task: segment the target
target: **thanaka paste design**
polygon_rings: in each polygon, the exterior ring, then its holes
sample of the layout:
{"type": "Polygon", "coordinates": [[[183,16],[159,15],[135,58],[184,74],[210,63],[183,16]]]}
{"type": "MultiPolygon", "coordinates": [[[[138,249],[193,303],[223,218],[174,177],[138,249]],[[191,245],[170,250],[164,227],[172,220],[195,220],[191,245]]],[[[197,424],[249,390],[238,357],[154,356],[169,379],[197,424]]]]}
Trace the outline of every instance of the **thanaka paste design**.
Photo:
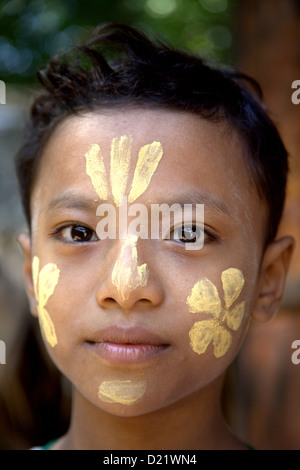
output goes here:
{"type": "Polygon", "coordinates": [[[137,250],[136,246],[138,238],[136,235],[129,234],[126,239],[125,243],[122,247],[121,252],[114,266],[112,274],[112,282],[117,289],[123,300],[125,300],[129,298],[131,292],[135,290],[139,286],[146,286],[148,275],[146,263],[142,265],[138,266],[137,257],[137,250]]]}
{"type": "MultiPolygon", "coordinates": [[[[138,266],[137,255],[137,236],[129,234],[123,246],[114,266],[112,273],[112,282],[117,289],[122,299],[125,300],[129,298],[131,292],[139,286],[145,286],[147,283],[148,273],[146,264],[138,266]]],[[[117,207],[125,195],[127,190],[131,159],[131,153],[133,137],[128,135],[112,138],[111,147],[110,174],[110,185],[112,196],[117,207]]],[[[140,148],[138,155],[138,160],[134,172],[133,180],[129,191],[128,202],[132,203],[145,192],[149,185],[152,177],[163,155],[163,151],[161,143],[155,141],[140,148]]],[[[103,157],[99,144],[93,144],[90,149],[85,155],[86,161],[86,172],[90,176],[94,189],[101,200],[107,200],[109,191],[103,157]]]]}
{"type": "Polygon", "coordinates": [[[141,381],[133,382],[130,380],[114,380],[110,381],[103,381],[100,386],[98,392],[98,397],[103,401],[109,403],[113,403],[127,405],[133,405],[142,398],[146,391],[146,381],[141,381]]]}
{"type": "Polygon", "coordinates": [[[57,345],[57,338],[53,322],[46,308],[46,305],[58,282],[60,271],[56,264],[52,263],[46,264],[39,272],[40,259],[35,255],[32,262],[32,272],[35,296],[36,297],[39,321],[42,332],[45,338],[52,348],[57,345]]]}
{"type": "Polygon", "coordinates": [[[190,344],[195,353],[199,354],[203,354],[206,350],[209,344],[213,342],[215,358],[221,358],[229,349],[232,342],[232,334],[226,327],[236,332],[240,328],[245,309],[245,301],[240,302],[234,306],[233,305],[238,298],[244,286],[244,277],[241,271],[236,268],[230,268],[222,272],[221,279],[224,295],[224,307],[222,307],[222,303],[216,287],[208,278],[202,279],[195,284],[190,293],[187,299],[188,308],[191,313],[205,313],[213,315],[211,319],[198,321],[193,325],[189,333],[190,344]]]}
{"type": "MultiPolygon", "coordinates": [[[[110,181],[111,191],[116,205],[119,206],[120,199],[125,196],[127,190],[131,159],[131,152],[133,137],[129,135],[122,136],[113,138],[111,144],[110,181]]],[[[155,141],[140,148],[138,155],[138,159],[128,197],[128,202],[132,204],[139,196],[145,192],[150,183],[152,177],[163,155],[163,151],[161,143],[155,141]]],[[[100,199],[107,200],[109,191],[103,157],[99,144],[93,144],[90,149],[85,155],[86,161],[86,172],[90,177],[95,190],[100,199]]]]}

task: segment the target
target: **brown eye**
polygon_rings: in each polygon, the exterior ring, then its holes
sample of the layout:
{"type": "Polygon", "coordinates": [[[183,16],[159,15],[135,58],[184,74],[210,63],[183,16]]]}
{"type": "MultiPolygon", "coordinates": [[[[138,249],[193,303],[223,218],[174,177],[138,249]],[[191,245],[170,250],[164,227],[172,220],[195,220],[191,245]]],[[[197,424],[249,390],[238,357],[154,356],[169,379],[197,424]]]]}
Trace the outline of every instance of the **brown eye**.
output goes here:
{"type": "Polygon", "coordinates": [[[98,238],[95,232],[91,229],[87,227],[78,225],[71,225],[73,226],[64,227],[61,231],[61,236],[65,241],[73,243],[81,243],[93,241],[98,240],[98,238]]]}
{"type": "Polygon", "coordinates": [[[217,240],[216,236],[213,235],[201,226],[196,224],[190,223],[191,224],[180,225],[172,229],[170,235],[170,239],[180,244],[184,245],[196,243],[198,244],[202,237],[204,241],[206,243],[217,240]]]}
{"type": "Polygon", "coordinates": [[[174,240],[175,241],[182,243],[195,243],[199,238],[201,234],[201,229],[196,225],[184,225],[177,227],[173,230],[170,238],[174,240]]]}

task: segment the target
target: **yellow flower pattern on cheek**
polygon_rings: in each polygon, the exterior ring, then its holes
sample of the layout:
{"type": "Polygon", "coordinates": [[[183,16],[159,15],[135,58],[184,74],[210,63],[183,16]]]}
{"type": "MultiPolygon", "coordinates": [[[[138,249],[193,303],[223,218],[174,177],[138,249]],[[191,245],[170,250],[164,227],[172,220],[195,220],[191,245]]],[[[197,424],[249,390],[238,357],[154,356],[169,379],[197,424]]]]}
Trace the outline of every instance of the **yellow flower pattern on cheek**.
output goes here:
{"type": "Polygon", "coordinates": [[[53,322],[48,312],[45,308],[49,298],[53,293],[58,282],[60,271],[58,267],[53,263],[48,263],[39,271],[39,258],[35,255],[32,262],[32,272],[35,296],[37,301],[38,315],[40,326],[45,338],[51,347],[55,347],[57,343],[57,338],[53,322]]]}
{"type": "Polygon", "coordinates": [[[231,330],[236,331],[240,328],[245,309],[245,302],[243,301],[232,307],[232,306],[239,296],[244,285],[244,278],[242,272],[238,269],[234,268],[230,268],[222,272],[221,279],[224,295],[225,306],[223,308],[216,286],[207,278],[202,279],[195,284],[190,293],[187,299],[187,304],[191,313],[206,313],[211,314],[213,318],[196,322],[191,329],[189,333],[190,343],[193,350],[198,354],[203,354],[206,350],[209,344],[213,341],[214,349],[214,354],[217,358],[221,357],[227,352],[231,345],[232,341],[232,334],[225,326],[227,325],[231,330]]]}

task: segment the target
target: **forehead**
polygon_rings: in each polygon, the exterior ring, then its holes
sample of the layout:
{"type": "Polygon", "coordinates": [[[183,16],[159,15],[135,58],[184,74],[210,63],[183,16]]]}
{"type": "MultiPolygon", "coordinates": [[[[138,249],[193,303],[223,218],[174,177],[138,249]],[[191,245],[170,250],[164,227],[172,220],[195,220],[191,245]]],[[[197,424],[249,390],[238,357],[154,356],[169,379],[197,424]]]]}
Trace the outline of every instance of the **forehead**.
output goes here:
{"type": "Polygon", "coordinates": [[[109,166],[112,139],[125,135],[132,135],[132,167],[134,168],[140,147],[158,140],[163,146],[163,157],[159,167],[159,173],[168,173],[167,181],[182,180],[188,180],[190,184],[205,186],[207,183],[227,192],[230,186],[237,191],[239,186],[246,192],[251,192],[253,197],[253,189],[250,176],[244,162],[242,143],[235,132],[222,124],[208,122],[190,113],[159,110],[150,110],[136,109],[124,111],[108,110],[103,113],[93,113],[68,118],[59,125],[50,138],[44,150],[38,177],[46,177],[55,176],[55,182],[59,185],[62,178],[66,184],[68,179],[85,172],[85,154],[94,143],[99,144],[106,164],[109,166]],[[211,173],[215,173],[213,179],[211,173]]]}
{"type": "Polygon", "coordinates": [[[236,132],[223,123],[208,122],[191,113],[178,111],[134,109],[129,110],[108,110],[68,118],[59,125],[50,138],[44,150],[33,194],[38,190],[47,198],[52,198],[69,187],[88,192],[93,198],[93,189],[87,176],[85,154],[93,144],[99,144],[104,160],[107,174],[109,174],[110,156],[112,139],[125,135],[132,135],[131,162],[130,174],[132,177],[138,157],[138,153],[141,147],[154,141],[159,141],[163,149],[163,156],[145,194],[149,201],[158,202],[165,200],[167,195],[169,199],[176,199],[178,193],[187,194],[191,191],[207,194],[216,200],[223,202],[236,220],[244,216],[246,206],[248,219],[258,220],[258,212],[262,212],[262,205],[245,163],[243,154],[245,150],[241,141],[236,132]],[[48,188],[46,196],[44,188],[48,188]]]}

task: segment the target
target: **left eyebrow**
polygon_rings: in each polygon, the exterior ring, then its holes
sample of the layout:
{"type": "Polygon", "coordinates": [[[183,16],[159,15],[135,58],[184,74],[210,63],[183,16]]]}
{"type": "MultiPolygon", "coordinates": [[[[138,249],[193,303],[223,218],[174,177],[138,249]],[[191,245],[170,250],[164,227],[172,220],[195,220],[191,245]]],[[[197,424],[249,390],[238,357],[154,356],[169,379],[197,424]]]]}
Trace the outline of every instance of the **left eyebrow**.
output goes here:
{"type": "Polygon", "coordinates": [[[173,197],[172,200],[165,201],[170,205],[175,204],[179,204],[182,208],[186,204],[193,204],[191,205],[200,204],[204,204],[208,208],[214,211],[226,216],[230,216],[230,211],[227,205],[222,200],[211,194],[205,191],[199,190],[190,190],[192,191],[180,192],[177,197],[173,197]]]}
{"type": "Polygon", "coordinates": [[[95,212],[95,205],[98,200],[88,198],[80,194],[67,191],[65,191],[54,198],[50,203],[47,209],[47,213],[53,212],[62,209],[72,209],[84,211],[89,212],[95,212]]]}

